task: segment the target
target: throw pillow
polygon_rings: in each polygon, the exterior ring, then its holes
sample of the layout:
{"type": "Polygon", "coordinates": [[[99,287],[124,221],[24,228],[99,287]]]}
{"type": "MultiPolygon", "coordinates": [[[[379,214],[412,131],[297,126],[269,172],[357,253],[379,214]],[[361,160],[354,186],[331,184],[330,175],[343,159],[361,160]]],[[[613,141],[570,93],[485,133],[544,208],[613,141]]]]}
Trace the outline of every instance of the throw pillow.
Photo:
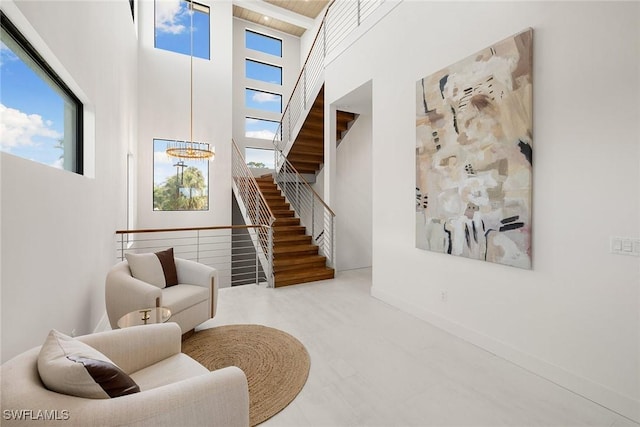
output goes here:
{"type": "Polygon", "coordinates": [[[131,253],[125,254],[127,260],[133,277],[140,280],[154,285],[160,288],[176,285],[178,284],[177,271],[172,247],[166,250],[154,253],[132,254],[131,253]]]}
{"type": "Polygon", "coordinates": [[[117,397],[139,392],[139,386],[124,372],[107,357],[87,344],[52,329],[40,351],[37,362],[38,371],[41,379],[47,389],[60,393],[80,397],[97,399],[117,397]]]}

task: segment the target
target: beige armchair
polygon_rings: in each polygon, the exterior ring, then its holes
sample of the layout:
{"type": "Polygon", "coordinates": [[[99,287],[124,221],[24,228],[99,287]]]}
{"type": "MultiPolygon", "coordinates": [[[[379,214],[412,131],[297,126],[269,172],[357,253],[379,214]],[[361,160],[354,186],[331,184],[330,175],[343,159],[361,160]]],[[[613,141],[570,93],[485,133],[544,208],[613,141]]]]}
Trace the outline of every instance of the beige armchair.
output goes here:
{"type": "Polygon", "coordinates": [[[214,268],[189,260],[174,258],[179,285],[163,288],[144,282],[133,277],[127,261],[118,262],[109,272],[106,279],[105,299],[108,317],[112,328],[116,329],[118,320],[127,313],[140,309],[160,306],[169,308],[172,314],[169,321],[178,323],[183,334],[191,331],[199,324],[215,316],[218,290],[217,277],[217,272],[214,268]]]}
{"type": "Polygon", "coordinates": [[[4,363],[0,369],[2,381],[2,426],[46,425],[77,426],[85,427],[114,425],[123,426],[249,426],[249,404],[248,387],[245,374],[238,368],[230,367],[210,372],[200,364],[181,352],[181,329],[173,323],[166,323],[132,327],[88,335],[76,338],[106,355],[140,386],[140,392],[110,399],[91,399],[71,396],[47,390],[40,380],[37,363],[40,347],[36,347],[4,363]]]}

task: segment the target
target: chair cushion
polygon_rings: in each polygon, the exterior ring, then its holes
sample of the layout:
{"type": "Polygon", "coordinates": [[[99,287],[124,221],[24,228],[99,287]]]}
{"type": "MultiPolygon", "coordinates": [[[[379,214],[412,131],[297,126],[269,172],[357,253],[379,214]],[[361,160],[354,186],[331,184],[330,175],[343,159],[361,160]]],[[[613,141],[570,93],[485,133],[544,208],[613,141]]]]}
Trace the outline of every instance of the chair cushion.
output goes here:
{"type": "Polygon", "coordinates": [[[208,374],[209,370],[195,360],[183,353],[179,353],[131,374],[131,376],[140,387],[142,391],[148,390],[204,374],[208,374]]]}
{"type": "Polygon", "coordinates": [[[173,314],[178,313],[203,301],[209,300],[210,289],[201,286],[182,284],[179,285],[164,289],[162,293],[162,306],[169,308],[173,314]]]}
{"type": "Polygon", "coordinates": [[[52,329],[39,353],[37,364],[39,375],[46,388],[50,390],[65,394],[79,397],[99,399],[122,396],[140,391],[138,385],[125,373],[107,357],[87,344],[52,329]]]}
{"type": "Polygon", "coordinates": [[[166,250],[154,253],[147,253],[137,254],[129,253],[125,254],[132,276],[137,279],[147,283],[152,284],[162,289],[169,286],[173,286],[178,284],[177,271],[172,247],[166,250]]]}

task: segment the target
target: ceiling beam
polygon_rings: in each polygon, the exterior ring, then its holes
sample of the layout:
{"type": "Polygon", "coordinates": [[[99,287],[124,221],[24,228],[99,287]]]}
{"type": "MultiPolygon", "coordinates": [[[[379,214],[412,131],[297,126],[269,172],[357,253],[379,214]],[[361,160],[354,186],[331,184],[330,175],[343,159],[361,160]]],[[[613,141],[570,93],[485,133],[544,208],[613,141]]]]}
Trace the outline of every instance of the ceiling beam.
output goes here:
{"type": "Polygon", "coordinates": [[[312,19],[302,15],[260,0],[232,0],[234,5],[247,9],[263,15],[289,23],[305,29],[309,29],[313,27],[315,21],[312,19]]]}

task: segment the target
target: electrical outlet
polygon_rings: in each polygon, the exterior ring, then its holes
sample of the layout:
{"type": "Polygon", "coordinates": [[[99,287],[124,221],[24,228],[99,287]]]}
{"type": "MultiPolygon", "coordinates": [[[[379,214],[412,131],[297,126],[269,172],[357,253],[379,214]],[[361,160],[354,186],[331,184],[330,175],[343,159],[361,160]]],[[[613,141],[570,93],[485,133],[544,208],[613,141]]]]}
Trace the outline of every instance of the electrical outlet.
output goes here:
{"type": "Polygon", "coordinates": [[[441,290],[440,295],[441,301],[446,303],[448,298],[448,292],[444,290],[441,290]]]}

